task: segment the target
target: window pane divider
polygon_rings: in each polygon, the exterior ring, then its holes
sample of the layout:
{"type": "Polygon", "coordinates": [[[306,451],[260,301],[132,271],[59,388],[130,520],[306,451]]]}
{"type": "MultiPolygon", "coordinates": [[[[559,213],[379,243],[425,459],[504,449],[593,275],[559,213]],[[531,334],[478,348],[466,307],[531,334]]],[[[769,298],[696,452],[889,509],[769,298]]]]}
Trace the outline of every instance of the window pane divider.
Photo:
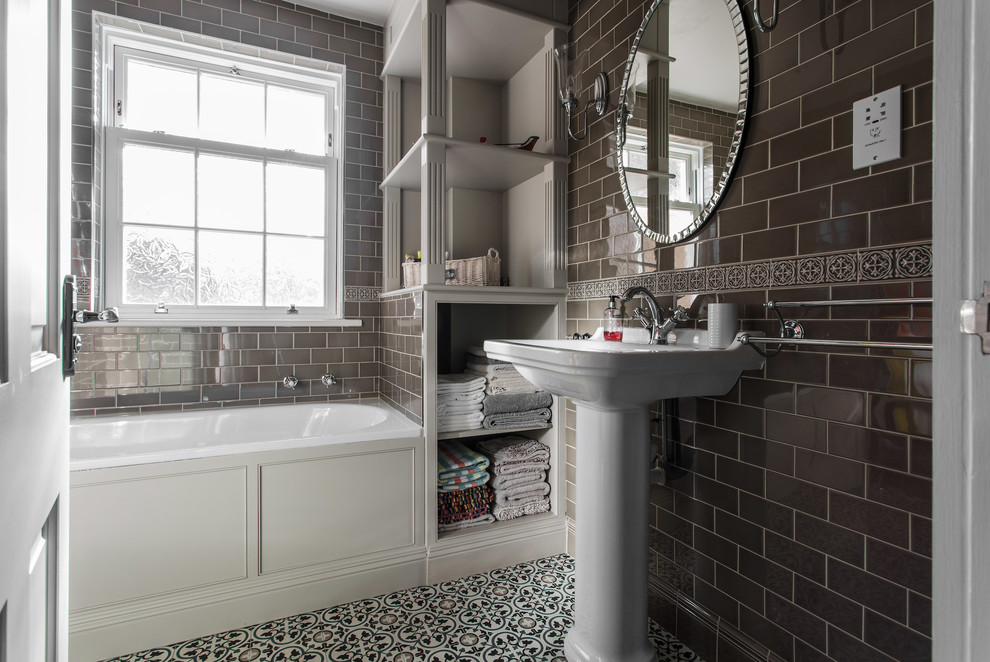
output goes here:
{"type": "Polygon", "coordinates": [[[175,135],[118,127],[107,127],[108,133],[113,133],[120,142],[127,143],[136,143],[169,148],[187,149],[191,151],[227,156],[256,158],[272,162],[289,163],[325,167],[336,159],[330,155],[317,155],[287,150],[274,149],[207,140],[193,137],[175,135]]]}

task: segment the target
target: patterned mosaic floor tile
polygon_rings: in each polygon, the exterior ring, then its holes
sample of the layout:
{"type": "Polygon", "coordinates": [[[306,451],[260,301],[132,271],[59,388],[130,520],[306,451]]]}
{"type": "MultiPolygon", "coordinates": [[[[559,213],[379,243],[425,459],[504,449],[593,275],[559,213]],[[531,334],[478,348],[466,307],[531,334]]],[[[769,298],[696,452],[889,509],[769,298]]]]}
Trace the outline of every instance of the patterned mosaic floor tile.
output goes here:
{"type": "MultiPolygon", "coordinates": [[[[574,559],[567,555],[558,555],[430,586],[423,586],[203,637],[120,657],[108,662],[564,662],[563,652],[564,636],[572,624],[571,614],[574,601],[574,559]]],[[[701,658],[651,621],[649,636],[656,649],[658,662],[703,662],[701,658]]]]}

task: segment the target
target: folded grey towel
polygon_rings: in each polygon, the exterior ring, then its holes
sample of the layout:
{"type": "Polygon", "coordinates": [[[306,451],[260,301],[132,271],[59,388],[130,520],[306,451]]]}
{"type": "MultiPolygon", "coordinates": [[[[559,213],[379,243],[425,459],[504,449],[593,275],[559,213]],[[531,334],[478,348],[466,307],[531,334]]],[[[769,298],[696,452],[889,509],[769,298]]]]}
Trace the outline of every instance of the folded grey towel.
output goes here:
{"type": "Polygon", "coordinates": [[[452,531],[491,523],[495,521],[495,518],[489,514],[472,519],[445,525],[438,525],[438,530],[442,532],[452,531]]]}
{"type": "MultiPolygon", "coordinates": [[[[548,446],[540,442],[516,435],[509,435],[502,437],[483,440],[478,443],[478,449],[490,457],[495,467],[511,463],[515,465],[526,463],[548,463],[550,458],[550,450],[548,446]]],[[[536,468],[531,466],[524,470],[532,471],[536,468]]]]}
{"type": "Polygon", "coordinates": [[[543,481],[542,483],[521,485],[509,490],[500,489],[494,490],[495,503],[499,505],[524,505],[531,501],[538,500],[550,493],[550,485],[543,481]]]}
{"type": "MultiPolygon", "coordinates": [[[[546,471],[542,469],[526,470],[511,474],[496,474],[491,483],[491,488],[496,490],[499,489],[509,490],[520,485],[535,485],[546,481],[546,471]]],[[[538,464],[534,466],[544,466],[538,464]]]]}
{"type": "Polygon", "coordinates": [[[482,410],[485,415],[518,412],[522,412],[550,407],[552,403],[552,395],[546,391],[537,391],[522,393],[502,393],[486,395],[482,403],[482,410]]]}
{"type": "Polygon", "coordinates": [[[549,511],[550,507],[549,496],[545,498],[520,505],[495,505],[493,509],[492,514],[496,520],[503,521],[510,520],[525,515],[544,513],[549,511]]]}
{"type": "Polygon", "coordinates": [[[492,414],[484,417],[483,428],[496,430],[505,429],[550,427],[551,410],[546,408],[527,411],[492,414]]]}

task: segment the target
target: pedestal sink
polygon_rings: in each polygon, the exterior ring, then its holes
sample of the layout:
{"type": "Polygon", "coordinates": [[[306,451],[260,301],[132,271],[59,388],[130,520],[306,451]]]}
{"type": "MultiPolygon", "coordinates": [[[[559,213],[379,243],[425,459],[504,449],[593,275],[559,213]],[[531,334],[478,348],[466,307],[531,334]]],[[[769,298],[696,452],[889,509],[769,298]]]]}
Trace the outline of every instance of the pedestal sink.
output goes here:
{"type": "Polygon", "coordinates": [[[577,412],[577,509],[580,514],[576,542],[576,594],[573,626],[565,639],[565,654],[568,662],[650,662],[656,657],[647,636],[648,522],[650,467],[649,407],[656,400],[676,397],[721,395],[731,390],[743,371],[762,367],[764,360],[753,348],[736,342],[725,349],[708,349],[706,331],[680,330],[671,335],[672,344],[656,345],[589,340],[488,340],[483,346],[490,357],[511,362],[527,380],[555,395],[574,399],[577,412]]]}

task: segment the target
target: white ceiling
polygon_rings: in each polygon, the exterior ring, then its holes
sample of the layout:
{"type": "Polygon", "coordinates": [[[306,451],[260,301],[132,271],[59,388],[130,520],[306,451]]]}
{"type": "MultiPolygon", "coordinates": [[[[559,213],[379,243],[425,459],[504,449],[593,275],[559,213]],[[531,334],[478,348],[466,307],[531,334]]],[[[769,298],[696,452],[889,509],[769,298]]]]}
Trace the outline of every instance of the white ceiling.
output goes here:
{"type": "Polygon", "coordinates": [[[360,20],[380,26],[384,24],[385,18],[391,8],[393,0],[303,0],[297,4],[344,17],[360,20]]]}

